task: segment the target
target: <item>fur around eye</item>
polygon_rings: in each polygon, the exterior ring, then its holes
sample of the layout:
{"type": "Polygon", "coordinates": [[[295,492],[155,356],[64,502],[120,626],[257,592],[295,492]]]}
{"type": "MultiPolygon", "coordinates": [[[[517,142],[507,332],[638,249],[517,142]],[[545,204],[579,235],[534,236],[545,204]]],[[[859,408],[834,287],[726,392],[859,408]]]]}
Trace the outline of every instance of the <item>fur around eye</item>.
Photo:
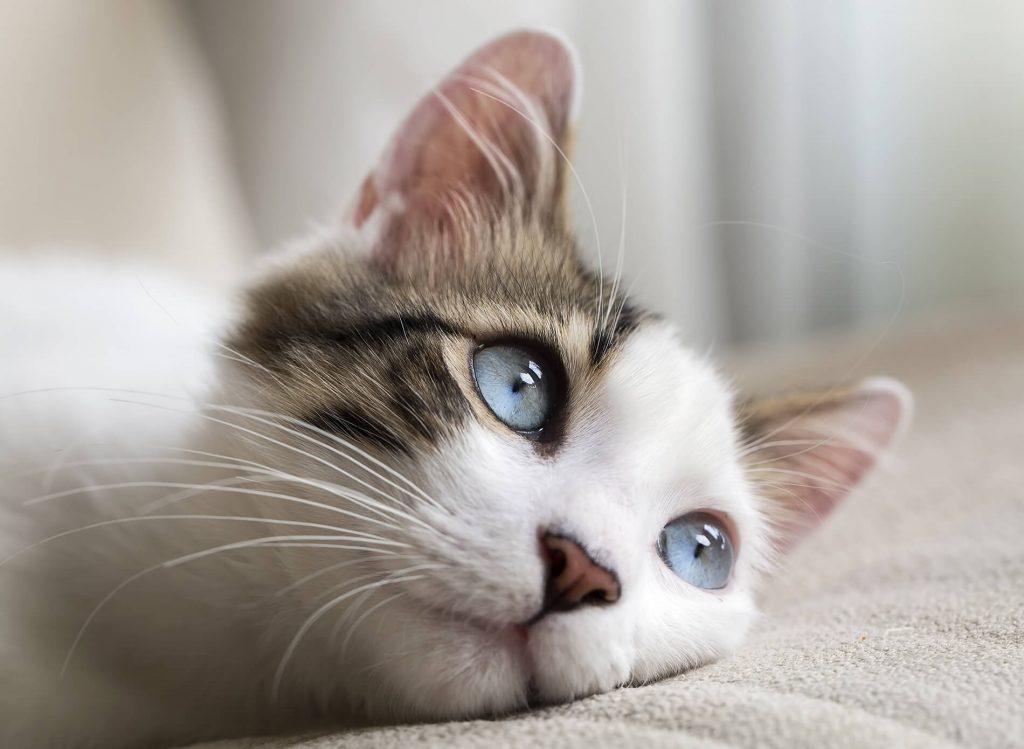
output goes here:
{"type": "Polygon", "coordinates": [[[710,590],[723,588],[729,582],[735,558],[732,540],[722,522],[712,514],[695,511],[671,522],[662,530],[658,540],[658,552],[665,563],[678,577],[696,587],[710,590]]]}
{"type": "Polygon", "coordinates": [[[561,395],[556,366],[550,363],[543,353],[525,344],[502,343],[482,347],[474,353],[472,369],[478,391],[483,401],[499,420],[511,429],[524,434],[538,434],[548,422],[556,408],[561,395]]]}

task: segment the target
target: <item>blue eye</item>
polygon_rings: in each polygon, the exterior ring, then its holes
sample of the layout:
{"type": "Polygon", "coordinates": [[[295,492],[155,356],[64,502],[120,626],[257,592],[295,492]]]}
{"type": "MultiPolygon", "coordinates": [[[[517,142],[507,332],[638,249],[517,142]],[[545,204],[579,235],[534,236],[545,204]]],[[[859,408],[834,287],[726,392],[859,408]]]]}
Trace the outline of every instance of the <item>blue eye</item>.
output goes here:
{"type": "Polygon", "coordinates": [[[703,589],[718,589],[724,587],[729,580],[734,561],[734,554],[732,542],[721,521],[709,513],[695,512],[674,520],[663,528],[658,541],[658,551],[667,566],[686,582],[703,589]]]}
{"type": "Polygon", "coordinates": [[[480,348],[473,357],[473,369],[477,387],[483,400],[498,419],[516,432],[537,433],[545,426],[560,396],[560,382],[555,369],[540,352],[523,345],[511,344],[497,344],[480,348]]]}

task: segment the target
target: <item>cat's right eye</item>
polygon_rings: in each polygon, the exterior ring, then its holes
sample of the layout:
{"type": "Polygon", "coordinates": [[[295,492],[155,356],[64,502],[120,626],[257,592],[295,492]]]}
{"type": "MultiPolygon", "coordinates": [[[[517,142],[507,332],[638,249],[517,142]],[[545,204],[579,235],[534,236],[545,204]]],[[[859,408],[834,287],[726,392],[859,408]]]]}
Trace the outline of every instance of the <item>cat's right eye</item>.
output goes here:
{"type": "Polygon", "coordinates": [[[481,398],[498,419],[511,429],[530,437],[539,438],[557,406],[562,394],[561,370],[541,351],[525,343],[502,343],[480,347],[473,356],[473,375],[481,398]]]}
{"type": "Polygon", "coordinates": [[[665,526],[658,539],[658,552],[665,563],[678,576],[686,582],[703,589],[719,589],[725,587],[730,578],[734,562],[733,544],[724,523],[714,515],[704,512],[694,512],[676,519],[665,526]]]}

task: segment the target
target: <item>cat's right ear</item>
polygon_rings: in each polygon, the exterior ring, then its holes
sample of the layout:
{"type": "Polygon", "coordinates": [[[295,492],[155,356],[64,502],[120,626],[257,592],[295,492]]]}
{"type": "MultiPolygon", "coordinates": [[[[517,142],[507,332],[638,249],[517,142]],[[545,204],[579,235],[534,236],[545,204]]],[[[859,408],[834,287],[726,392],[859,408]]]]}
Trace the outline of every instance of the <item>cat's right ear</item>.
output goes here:
{"type": "Polygon", "coordinates": [[[822,393],[803,393],[749,402],[740,407],[740,418],[744,439],[743,461],[754,488],[767,502],[766,509],[774,521],[776,546],[784,550],[793,546],[818,525],[863,480],[908,424],[912,407],[912,396],[902,384],[888,378],[874,378],[848,390],[836,388],[822,393]]]}
{"type": "Polygon", "coordinates": [[[441,247],[451,261],[472,250],[459,243],[466,225],[515,212],[525,219],[547,222],[563,227],[567,224],[566,174],[571,125],[577,104],[578,66],[575,53],[564,40],[547,32],[521,31],[502,36],[474,53],[419,102],[392,138],[375,170],[366,178],[349,216],[351,223],[369,235],[375,260],[385,267],[400,266],[424,246],[441,247]]]}

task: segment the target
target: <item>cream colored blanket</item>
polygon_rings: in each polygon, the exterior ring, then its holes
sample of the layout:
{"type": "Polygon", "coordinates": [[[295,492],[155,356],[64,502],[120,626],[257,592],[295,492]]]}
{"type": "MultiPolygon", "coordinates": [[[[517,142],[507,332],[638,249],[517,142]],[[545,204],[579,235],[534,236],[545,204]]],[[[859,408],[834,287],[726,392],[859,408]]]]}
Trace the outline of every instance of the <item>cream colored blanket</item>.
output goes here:
{"type": "Polygon", "coordinates": [[[448,749],[509,746],[778,747],[1024,747],[1024,315],[1006,314],[888,336],[878,348],[869,340],[815,346],[808,357],[780,356],[741,364],[747,382],[763,387],[786,381],[823,382],[850,372],[852,363],[872,351],[853,373],[884,372],[905,379],[918,398],[914,427],[892,461],[795,554],[765,602],[766,615],[742,651],[722,662],[646,687],[622,689],[575,703],[497,720],[391,727],[300,739],[221,742],[216,749],[444,746],[448,749]]]}

